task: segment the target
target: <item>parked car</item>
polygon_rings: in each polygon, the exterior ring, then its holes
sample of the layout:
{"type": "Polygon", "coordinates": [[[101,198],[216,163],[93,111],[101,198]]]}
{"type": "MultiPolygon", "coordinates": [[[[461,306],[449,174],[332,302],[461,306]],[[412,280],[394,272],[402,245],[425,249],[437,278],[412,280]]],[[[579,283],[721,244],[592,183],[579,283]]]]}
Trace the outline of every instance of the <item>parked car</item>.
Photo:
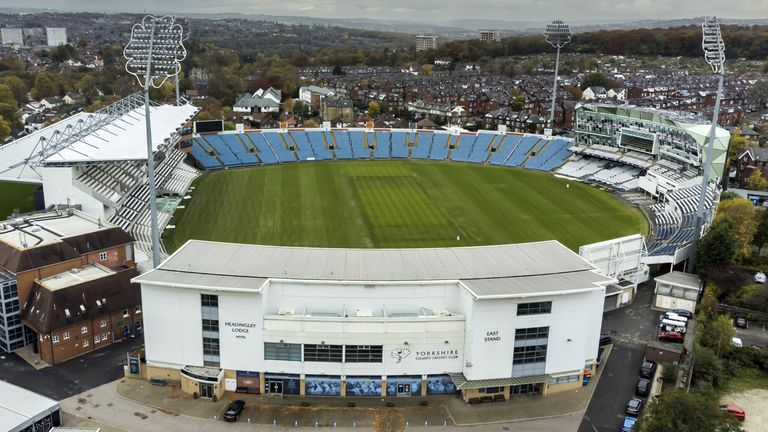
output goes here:
{"type": "Polygon", "coordinates": [[[639,416],[641,410],[643,405],[643,400],[639,398],[634,397],[628,401],[627,406],[625,410],[626,413],[633,416],[639,416]]]}
{"type": "Polygon", "coordinates": [[[761,283],[759,284],[765,283],[767,279],[766,274],[762,272],[759,272],[755,274],[754,278],[754,282],[757,283],[761,283]]]}
{"type": "Polygon", "coordinates": [[[660,331],[658,334],[658,339],[663,341],[672,342],[682,343],[684,340],[684,336],[682,333],[674,331],[660,331]]]}
{"type": "Polygon", "coordinates": [[[653,378],[657,368],[657,366],[655,362],[644,360],[642,365],[640,369],[640,376],[644,378],[653,378]]]}
{"type": "Polygon", "coordinates": [[[635,395],[645,397],[650,393],[651,383],[648,379],[644,379],[640,378],[637,383],[635,390],[635,395]]]}
{"type": "Polygon", "coordinates": [[[734,325],[739,328],[746,329],[748,328],[748,322],[746,318],[744,317],[736,317],[734,320],[734,325]]]}
{"type": "Polygon", "coordinates": [[[745,421],[746,415],[744,409],[734,405],[723,404],[719,406],[721,410],[725,412],[737,419],[741,421],[745,421]]]}
{"type": "Polygon", "coordinates": [[[692,319],[693,318],[693,314],[692,312],[685,309],[675,309],[671,311],[669,311],[677,315],[682,316],[688,319],[692,319]]]}
{"type": "Polygon", "coordinates": [[[599,346],[602,346],[607,345],[612,343],[612,340],[610,336],[606,334],[601,334],[600,337],[599,342],[599,346]]]}
{"type": "Polygon", "coordinates": [[[732,340],[732,346],[737,348],[741,348],[743,347],[743,343],[742,339],[737,337],[733,337],[732,340]]]}
{"type": "Polygon", "coordinates": [[[621,432],[631,432],[633,431],[633,427],[637,420],[637,418],[635,417],[629,416],[625,416],[623,424],[621,430],[621,432]]]}
{"type": "Polygon", "coordinates": [[[235,400],[229,404],[225,412],[223,417],[225,421],[230,422],[236,422],[239,418],[239,417],[245,406],[245,402],[242,400],[235,400]]]}

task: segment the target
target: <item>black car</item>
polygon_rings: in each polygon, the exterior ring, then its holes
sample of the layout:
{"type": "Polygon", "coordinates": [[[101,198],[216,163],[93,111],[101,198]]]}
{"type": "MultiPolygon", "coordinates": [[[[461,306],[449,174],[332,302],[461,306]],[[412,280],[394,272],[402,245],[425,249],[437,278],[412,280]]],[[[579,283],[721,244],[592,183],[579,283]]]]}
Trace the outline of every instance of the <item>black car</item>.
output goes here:
{"type": "Polygon", "coordinates": [[[748,328],[748,322],[746,318],[744,317],[735,317],[734,322],[735,326],[739,328],[746,329],[748,328]]]}
{"type": "Polygon", "coordinates": [[[675,309],[671,311],[669,311],[677,315],[684,317],[688,319],[692,319],[693,318],[693,314],[689,311],[684,309],[675,309]]]}
{"type": "Polygon", "coordinates": [[[599,342],[599,346],[602,346],[607,345],[612,343],[612,340],[610,336],[606,334],[601,334],[600,337],[599,342]]]}
{"type": "Polygon", "coordinates": [[[645,360],[642,365],[639,373],[641,377],[646,378],[652,378],[654,375],[657,367],[656,363],[651,361],[645,360]]]}
{"type": "Polygon", "coordinates": [[[230,422],[234,422],[238,420],[240,415],[243,410],[245,406],[245,402],[242,400],[235,400],[230,403],[225,412],[223,417],[225,421],[230,422]]]}
{"type": "Polygon", "coordinates": [[[650,392],[651,382],[647,379],[640,378],[637,383],[635,390],[635,394],[638,396],[644,397],[648,396],[649,392],[650,392]]]}
{"type": "Polygon", "coordinates": [[[633,398],[628,401],[627,406],[625,412],[630,415],[635,416],[639,415],[643,405],[643,400],[638,398],[633,398]]]}

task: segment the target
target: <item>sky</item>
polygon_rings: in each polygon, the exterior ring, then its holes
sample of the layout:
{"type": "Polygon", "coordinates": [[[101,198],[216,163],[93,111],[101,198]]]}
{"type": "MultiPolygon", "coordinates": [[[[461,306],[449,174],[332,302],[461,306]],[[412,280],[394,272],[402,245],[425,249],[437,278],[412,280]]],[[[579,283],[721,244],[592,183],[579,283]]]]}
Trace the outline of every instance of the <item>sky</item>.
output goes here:
{"type": "Polygon", "coordinates": [[[511,21],[548,21],[557,17],[573,21],[593,22],[621,20],[688,18],[710,15],[726,18],[768,18],[768,0],[281,0],[91,0],[37,0],[31,3],[24,3],[17,0],[0,0],[0,7],[14,7],[29,6],[71,11],[106,12],[171,12],[181,15],[185,13],[238,13],[304,16],[327,18],[367,18],[418,21],[437,23],[465,19],[485,19],[511,21]]]}

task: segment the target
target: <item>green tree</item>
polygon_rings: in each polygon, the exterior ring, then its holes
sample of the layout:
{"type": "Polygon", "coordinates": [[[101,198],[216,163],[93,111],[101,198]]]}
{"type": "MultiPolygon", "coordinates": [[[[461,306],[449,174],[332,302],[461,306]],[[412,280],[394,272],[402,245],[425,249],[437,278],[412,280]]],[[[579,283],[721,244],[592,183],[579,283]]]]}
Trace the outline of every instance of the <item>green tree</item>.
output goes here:
{"type": "Polygon", "coordinates": [[[338,75],[336,76],[344,75],[344,73],[340,64],[336,64],[333,69],[332,72],[333,75],[338,75]]]}
{"type": "Polygon", "coordinates": [[[736,240],[736,258],[743,258],[750,254],[750,245],[753,237],[757,229],[758,221],[753,203],[745,198],[722,201],[718,206],[715,222],[726,221],[732,229],[736,240]]]}
{"type": "Polygon", "coordinates": [[[718,388],[724,383],[724,368],[723,361],[719,359],[713,350],[698,344],[694,348],[694,359],[693,382],[697,389],[718,388]]]}
{"type": "Polygon", "coordinates": [[[668,432],[673,431],[677,432],[728,431],[733,432],[739,430],[735,419],[720,411],[718,407],[718,402],[714,394],[690,393],[678,390],[673,390],[665,393],[659,400],[650,402],[643,415],[634,426],[634,430],[640,432],[668,432]]]}
{"type": "Polygon", "coordinates": [[[700,333],[699,339],[702,345],[711,349],[720,359],[729,353],[731,349],[731,343],[735,333],[730,317],[727,315],[718,315],[713,319],[703,320],[699,325],[698,329],[700,333]]]}
{"type": "Polygon", "coordinates": [[[699,272],[706,276],[720,268],[733,262],[736,251],[736,238],[730,225],[728,222],[723,221],[714,223],[709,231],[698,243],[695,256],[696,266],[699,272]]]}
{"type": "Polygon", "coordinates": [[[722,192],[720,196],[720,201],[726,201],[726,200],[742,198],[739,194],[732,192],[722,192]]]}
{"type": "Polygon", "coordinates": [[[759,215],[759,222],[755,233],[752,240],[752,245],[758,248],[758,256],[762,249],[768,241],[768,211],[763,210],[758,213],[759,215]]]}
{"type": "Polygon", "coordinates": [[[748,179],[749,189],[754,190],[761,191],[765,191],[768,187],[768,181],[763,177],[761,172],[759,169],[755,169],[749,177],[748,179]]]}
{"type": "Polygon", "coordinates": [[[526,100],[524,95],[519,95],[514,98],[514,99],[510,105],[511,110],[517,112],[519,112],[523,110],[525,106],[525,102],[526,100]]]}
{"type": "Polygon", "coordinates": [[[10,123],[1,116],[0,117],[0,145],[9,137],[12,131],[10,123]]]}
{"type": "Polygon", "coordinates": [[[42,72],[37,74],[32,90],[32,96],[38,100],[48,97],[60,95],[60,86],[55,76],[48,72],[42,72]]]}
{"type": "Polygon", "coordinates": [[[6,86],[10,89],[13,96],[19,106],[24,105],[28,100],[27,96],[29,89],[26,82],[20,78],[13,75],[3,76],[1,80],[0,78],[0,83],[6,86]]]}
{"type": "Polygon", "coordinates": [[[376,101],[371,101],[368,106],[368,114],[372,117],[378,116],[381,112],[380,104],[376,101]]]}
{"type": "Polygon", "coordinates": [[[599,86],[607,88],[609,85],[609,81],[607,77],[603,73],[599,72],[594,72],[589,74],[588,74],[584,80],[581,84],[581,89],[583,90],[589,87],[595,86],[599,86]]]}

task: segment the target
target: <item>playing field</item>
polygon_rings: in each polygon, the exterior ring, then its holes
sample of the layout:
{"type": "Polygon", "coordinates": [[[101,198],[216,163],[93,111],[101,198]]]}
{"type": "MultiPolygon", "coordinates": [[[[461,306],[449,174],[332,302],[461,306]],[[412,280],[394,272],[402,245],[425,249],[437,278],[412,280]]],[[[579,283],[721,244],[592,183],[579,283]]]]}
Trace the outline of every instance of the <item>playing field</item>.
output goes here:
{"type": "Polygon", "coordinates": [[[165,232],[164,239],[168,250],[172,251],[189,239],[197,239],[261,244],[342,247],[438,247],[514,243],[556,239],[575,250],[581,245],[630,234],[647,232],[647,221],[639,210],[629,207],[610,194],[590,186],[556,178],[548,173],[502,167],[444,162],[409,161],[354,161],[350,162],[317,162],[224,171],[206,174],[197,181],[191,199],[182,201],[186,208],[177,210],[170,224],[177,226],[165,232]]]}
{"type": "Polygon", "coordinates": [[[34,197],[33,192],[40,185],[35,185],[19,183],[0,182],[0,220],[4,220],[13,213],[24,213],[34,210],[34,197]]]}

